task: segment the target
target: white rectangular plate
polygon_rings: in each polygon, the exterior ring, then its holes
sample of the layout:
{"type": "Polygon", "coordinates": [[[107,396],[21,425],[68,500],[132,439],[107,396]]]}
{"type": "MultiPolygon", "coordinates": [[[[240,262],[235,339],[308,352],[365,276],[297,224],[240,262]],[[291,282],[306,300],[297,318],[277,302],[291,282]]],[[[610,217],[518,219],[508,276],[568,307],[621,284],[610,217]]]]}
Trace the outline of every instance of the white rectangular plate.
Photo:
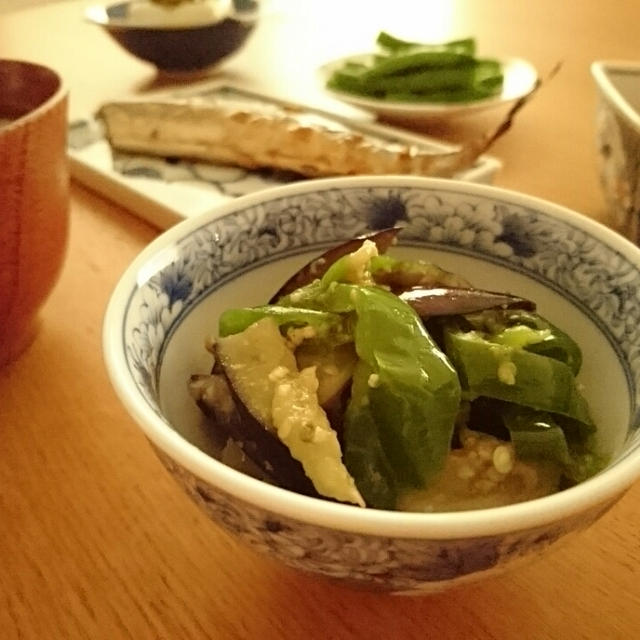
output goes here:
{"type": "MultiPolygon", "coordinates": [[[[99,122],[92,117],[70,122],[68,149],[72,176],[86,186],[126,208],[161,229],[167,228],[184,219],[198,215],[230,199],[265,188],[303,179],[289,172],[270,170],[258,171],[199,162],[121,153],[111,149],[99,122]]],[[[231,99],[235,105],[240,101],[266,103],[291,106],[325,120],[386,142],[410,144],[434,151],[446,151],[452,147],[440,141],[392,127],[357,121],[311,107],[296,105],[271,97],[253,93],[234,87],[214,84],[191,92],[171,95],[196,95],[202,98],[231,99]]],[[[500,161],[490,156],[483,156],[471,167],[454,177],[474,182],[490,183],[501,166],[500,161]]]]}

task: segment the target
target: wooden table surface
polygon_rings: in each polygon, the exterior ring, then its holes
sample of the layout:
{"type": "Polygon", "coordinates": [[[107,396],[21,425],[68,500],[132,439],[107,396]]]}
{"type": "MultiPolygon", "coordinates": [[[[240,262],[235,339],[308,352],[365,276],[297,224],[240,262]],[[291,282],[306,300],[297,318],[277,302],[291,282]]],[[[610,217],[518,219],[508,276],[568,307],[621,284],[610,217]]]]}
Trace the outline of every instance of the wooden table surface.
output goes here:
{"type": "MultiPolygon", "coordinates": [[[[290,571],[240,545],[208,521],[174,484],[116,398],[107,379],[101,353],[101,322],[107,299],[124,268],[159,231],[75,182],[72,187],[70,247],[64,272],[44,310],[38,338],[21,358],[0,372],[0,639],[90,639],[325,638],[633,639],[640,637],[640,485],[636,485],[597,525],[515,572],[436,596],[407,598],[353,591],[290,571]]],[[[258,89],[327,106],[313,82],[313,68],[326,58],[367,49],[380,28],[423,40],[476,35],[482,48],[525,57],[544,72],[561,59],[562,70],[521,114],[514,129],[491,151],[505,163],[495,183],[552,200],[606,223],[608,218],[598,184],[594,136],[595,91],[588,68],[594,59],[633,59],[637,54],[640,3],[624,0],[600,3],[589,0],[518,2],[483,1],[299,2],[282,0],[270,3],[265,19],[246,49],[223,68],[219,75],[258,89]]],[[[71,117],[88,113],[105,100],[159,86],[152,68],[121,51],[102,31],[82,21],[83,2],[62,2],[0,15],[0,56],[46,63],[62,72],[71,90],[71,117]]],[[[491,124],[490,114],[475,121],[438,128],[437,134],[457,140],[491,124]]]]}

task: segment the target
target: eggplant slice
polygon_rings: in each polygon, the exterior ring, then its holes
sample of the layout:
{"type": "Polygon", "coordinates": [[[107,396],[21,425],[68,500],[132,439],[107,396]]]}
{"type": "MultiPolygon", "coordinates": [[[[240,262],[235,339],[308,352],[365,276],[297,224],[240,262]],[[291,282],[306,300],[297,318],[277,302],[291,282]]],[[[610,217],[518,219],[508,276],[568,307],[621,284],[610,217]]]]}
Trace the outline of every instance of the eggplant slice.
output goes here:
{"type": "Polygon", "coordinates": [[[268,304],[274,304],[282,297],[289,294],[295,290],[306,285],[323,276],[332,264],[342,257],[358,250],[367,239],[375,243],[380,253],[385,253],[394,242],[400,229],[399,227],[392,227],[361,235],[328,250],[320,256],[310,261],[285,282],[271,298],[268,304]]]}
{"type": "Polygon", "coordinates": [[[320,497],[310,480],[305,474],[301,464],[292,457],[288,449],[275,434],[265,429],[247,409],[235,392],[222,367],[216,363],[210,375],[192,375],[189,385],[189,389],[198,406],[214,428],[218,437],[225,440],[229,439],[238,444],[246,455],[264,474],[273,484],[298,493],[314,497],[320,497]]]}
{"type": "Polygon", "coordinates": [[[428,289],[418,288],[410,289],[399,294],[400,298],[406,302],[423,318],[439,316],[462,315],[492,309],[522,309],[530,311],[536,311],[535,303],[526,299],[508,294],[472,288],[450,287],[438,287],[428,289]]]}

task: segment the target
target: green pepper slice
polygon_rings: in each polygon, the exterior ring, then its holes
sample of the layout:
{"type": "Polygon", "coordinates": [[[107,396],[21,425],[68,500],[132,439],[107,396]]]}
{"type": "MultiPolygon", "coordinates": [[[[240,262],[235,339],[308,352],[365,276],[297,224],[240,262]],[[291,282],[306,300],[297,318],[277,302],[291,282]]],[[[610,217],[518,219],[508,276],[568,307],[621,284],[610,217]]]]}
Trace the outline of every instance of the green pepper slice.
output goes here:
{"type": "Polygon", "coordinates": [[[223,312],[219,318],[218,334],[222,337],[242,332],[251,325],[265,317],[271,317],[278,326],[288,325],[297,326],[312,326],[324,334],[331,330],[339,330],[343,319],[338,315],[316,310],[295,308],[277,305],[269,305],[259,307],[230,309],[223,312]]]}
{"type": "Polygon", "coordinates": [[[357,318],[354,324],[354,336],[356,351],[362,363],[359,370],[360,378],[367,376],[367,387],[357,386],[360,393],[352,395],[344,421],[344,451],[345,461],[367,503],[375,507],[376,494],[367,495],[366,483],[370,480],[359,474],[358,469],[376,467],[378,480],[390,487],[425,487],[443,467],[449,449],[460,401],[460,387],[456,372],[426,331],[416,313],[396,296],[380,288],[336,283],[330,290],[325,301],[327,310],[344,307],[346,299],[350,301],[357,318]],[[373,444],[368,448],[359,435],[363,432],[362,422],[373,427],[373,444]],[[387,461],[380,463],[380,445],[387,461]]]}
{"type": "Polygon", "coordinates": [[[579,373],[582,362],[582,355],[580,347],[569,335],[541,316],[536,313],[519,309],[511,310],[495,310],[474,314],[469,314],[464,317],[464,321],[472,328],[487,335],[489,340],[502,342],[508,344],[516,340],[518,332],[524,337],[530,328],[529,338],[522,340],[520,346],[526,350],[558,360],[568,365],[575,376],[579,373]],[[535,331],[538,335],[536,339],[531,339],[535,331]]]}
{"type": "Polygon", "coordinates": [[[592,429],[593,425],[586,402],[579,391],[571,368],[563,362],[519,348],[490,342],[474,331],[463,332],[446,327],[444,331],[445,352],[458,372],[463,389],[469,397],[485,396],[519,404],[535,409],[567,416],[592,429]]]}
{"type": "Polygon", "coordinates": [[[563,486],[572,486],[592,476],[606,466],[609,457],[597,451],[595,440],[595,427],[579,423],[567,417],[499,400],[484,398],[478,398],[471,403],[470,428],[491,433],[502,437],[506,436],[495,434],[496,430],[505,429],[513,445],[518,459],[525,461],[533,461],[557,464],[562,471],[563,486]]]}
{"type": "Polygon", "coordinates": [[[563,430],[549,413],[513,405],[506,408],[503,413],[504,422],[508,430],[518,458],[522,460],[540,460],[553,461],[563,466],[570,464],[571,456],[566,436],[563,430]]]}
{"type": "Polygon", "coordinates": [[[322,279],[294,292],[281,300],[281,304],[292,304],[350,316],[354,342],[359,361],[343,424],[344,436],[343,450],[345,462],[367,504],[379,508],[391,508],[399,488],[426,487],[442,468],[448,454],[460,401],[461,389],[456,372],[426,330],[420,319],[410,306],[393,294],[379,287],[341,282],[336,279],[348,275],[353,258],[347,257],[335,263],[322,279]]]}

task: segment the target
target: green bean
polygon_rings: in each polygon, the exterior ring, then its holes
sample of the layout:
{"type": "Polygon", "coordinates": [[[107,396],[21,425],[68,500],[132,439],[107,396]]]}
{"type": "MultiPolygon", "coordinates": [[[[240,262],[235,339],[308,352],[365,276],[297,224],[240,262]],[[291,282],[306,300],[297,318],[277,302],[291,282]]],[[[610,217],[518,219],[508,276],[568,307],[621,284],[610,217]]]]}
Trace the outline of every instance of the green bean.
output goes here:
{"type": "Polygon", "coordinates": [[[362,77],[368,70],[367,66],[353,63],[349,63],[334,72],[327,83],[327,87],[341,91],[345,91],[360,94],[368,94],[373,95],[374,92],[367,90],[363,85],[362,77]]]}
{"type": "Polygon", "coordinates": [[[458,102],[486,98],[495,94],[502,84],[503,77],[500,71],[500,65],[491,61],[481,61],[458,67],[429,69],[394,76],[372,77],[368,71],[366,65],[349,65],[335,73],[329,84],[331,88],[364,95],[383,97],[391,100],[416,102],[428,99],[434,102],[458,102]]]}
{"type": "Polygon", "coordinates": [[[419,93],[426,87],[431,91],[437,91],[445,89],[459,89],[472,86],[475,73],[474,67],[469,65],[459,67],[427,69],[396,76],[372,77],[367,73],[362,76],[363,86],[370,91],[384,93],[389,91],[398,92],[406,91],[419,93]]]}
{"type": "Polygon", "coordinates": [[[389,102],[402,102],[418,104],[427,102],[441,104],[452,104],[470,102],[490,98],[496,94],[495,90],[488,90],[480,88],[444,90],[432,93],[398,92],[388,92],[383,95],[369,94],[372,97],[380,97],[389,102]]]}
{"type": "Polygon", "coordinates": [[[411,102],[430,101],[443,103],[479,100],[499,93],[504,80],[502,66],[498,60],[475,58],[475,40],[470,38],[437,44],[424,44],[401,40],[383,31],[378,34],[377,43],[386,53],[375,54],[366,62],[348,61],[333,73],[326,83],[329,88],[354,94],[390,100],[411,102]]]}
{"type": "Polygon", "coordinates": [[[502,85],[504,78],[502,70],[502,65],[497,60],[491,59],[478,59],[476,62],[474,83],[477,85],[484,84],[491,87],[498,85],[502,85]]]}
{"type": "Polygon", "coordinates": [[[395,54],[382,59],[371,67],[368,73],[369,78],[401,74],[411,71],[428,68],[453,68],[472,63],[474,59],[469,55],[443,49],[430,49],[426,48],[411,51],[407,53],[395,54]]]}
{"type": "Polygon", "coordinates": [[[440,44],[432,45],[426,45],[421,43],[402,40],[393,36],[387,32],[381,31],[378,36],[376,42],[383,49],[389,52],[397,52],[416,47],[427,47],[447,49],[473,56],[476,50],[476,43],[474,38],[469,38],[454,40],[440,44]]]}

